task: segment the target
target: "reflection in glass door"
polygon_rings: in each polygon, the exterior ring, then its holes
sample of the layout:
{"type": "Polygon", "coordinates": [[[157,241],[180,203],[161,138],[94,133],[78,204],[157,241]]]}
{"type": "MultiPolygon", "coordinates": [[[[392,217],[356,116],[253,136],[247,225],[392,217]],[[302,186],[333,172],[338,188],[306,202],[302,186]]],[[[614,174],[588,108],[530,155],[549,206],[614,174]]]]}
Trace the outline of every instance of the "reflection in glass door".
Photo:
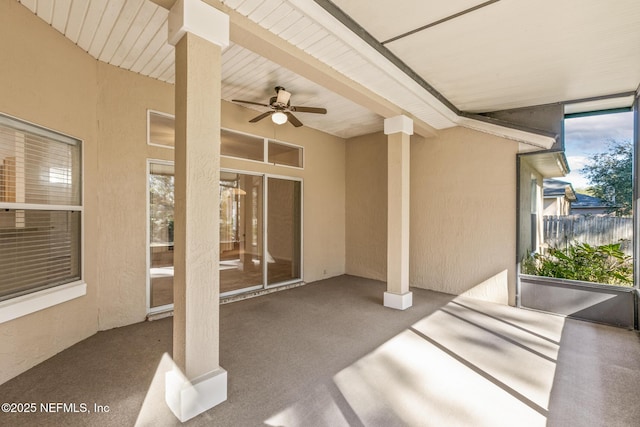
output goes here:
{"type": "Polygon", "coordinates": [[[220,290],[221,294],[230,294],[240,290],[258,289],[263,287],[263,177],[259,176],[223,171],[220,178],[220,290]]]}
{"type": "Polygon", "coordinates": [[[267,246],[267,286],[296,280],[301,278],[301,255],[300,251],[301,245],[301,182],[292,180],[268,177],[268,181],[267,246]]]}
{"type": "Polygon", "coordinates": [[[149,199],[149,275],[150,279],[149,300],[150,309],[154,311],[173,303],[173,236],[174,214],[174,169],[173,164],[150,162],[148,179],[149,199]]]}

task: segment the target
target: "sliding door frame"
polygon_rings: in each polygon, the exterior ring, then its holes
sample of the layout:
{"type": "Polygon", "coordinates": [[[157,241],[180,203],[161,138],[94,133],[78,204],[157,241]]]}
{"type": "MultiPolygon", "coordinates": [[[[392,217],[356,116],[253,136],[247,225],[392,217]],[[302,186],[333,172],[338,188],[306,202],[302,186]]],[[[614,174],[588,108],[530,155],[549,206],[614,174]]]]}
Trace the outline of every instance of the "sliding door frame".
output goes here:
{"type": "Polygon", "coordinates": [[[262,266],[262,270],[263,284],[252,286],[219,294],[223,298],[228,297],[248,292],[255,291],[266,290],[301,282],[304,276],[304,200],[304,180],[301,178],[284,175],[230,168],[220,168],[220,172],[234,173],[255,176],[261,176],[263,179],[263,208],[262,215],[263,225],[262,248],[263,259],[262,266]],[[295,279],[268,285],[268,264],[267,260],[268,248],[268,210],[269,206],[268,189],[268,182],[269,178],[300,182],[300,246],[299,250],[300,254],[300,277],[295,279]]]}
{"type": "Polygon", "coordinates": [[[155,307],[151,307],[151,235],[150,231],[151,227],[150,216],[150,189],[149,180],[151,172],[151,164],[157,164],[167,166],[175,167],[174,161],[155,159],[147,159],[146,166],[146,245],[146,308],[148,314],[153,314],[168,311],[173,309],[173,303],[155,307]]]}

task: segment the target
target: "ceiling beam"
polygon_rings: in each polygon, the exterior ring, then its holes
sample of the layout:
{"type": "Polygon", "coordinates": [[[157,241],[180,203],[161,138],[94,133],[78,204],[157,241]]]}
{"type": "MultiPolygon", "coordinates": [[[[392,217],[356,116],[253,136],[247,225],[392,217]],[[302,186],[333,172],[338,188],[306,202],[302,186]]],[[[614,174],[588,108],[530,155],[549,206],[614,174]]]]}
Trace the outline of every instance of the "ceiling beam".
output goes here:
{"type": "Polygon", "coordinates": [[[483,3],[446,17],[436,21],[412,30],[401,34],[384,41],[381,41],[380,44],[384,45],[386,44],[428,29],[464,15],[490,5],[501,0],[490,0],[483,3]]]}

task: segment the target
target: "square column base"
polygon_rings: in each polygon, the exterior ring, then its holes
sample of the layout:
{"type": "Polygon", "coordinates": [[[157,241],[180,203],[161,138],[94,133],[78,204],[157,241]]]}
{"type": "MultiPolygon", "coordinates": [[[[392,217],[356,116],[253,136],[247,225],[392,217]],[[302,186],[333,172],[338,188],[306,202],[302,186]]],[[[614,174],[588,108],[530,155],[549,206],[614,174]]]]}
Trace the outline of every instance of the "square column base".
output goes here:
{"type": "Polygon", "coordinates": [[[190,382],[176,367],[174,369],[166,373],[165,399],[167,404],[177,418],[182,422],[184,422],[196,416],[227,400],[227,374],[226,370],[219,368],[195,379],[190,382]]]}
{"type": "Polygon", "coordinates": [[[385,292],[383,305],[386,307],[401,310],[405,310],[413,305],[412,292],[408,292],[403,294],[397,294],[389,292],[385,292]]]}

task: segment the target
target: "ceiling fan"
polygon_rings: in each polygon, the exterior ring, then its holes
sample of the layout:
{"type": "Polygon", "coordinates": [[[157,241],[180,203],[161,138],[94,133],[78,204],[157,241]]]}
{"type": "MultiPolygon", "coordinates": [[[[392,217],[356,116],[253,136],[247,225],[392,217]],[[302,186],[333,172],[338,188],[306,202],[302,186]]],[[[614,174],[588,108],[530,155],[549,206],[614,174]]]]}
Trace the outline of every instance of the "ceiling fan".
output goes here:
{"type": "Polygon", "coordinates": [[[327,110],[324,108],[297,106],[290,105],[290,101],[291,93],[286,91],[284,87],[275,86],[276,96],[271,97],[268,104],[259,103],[251,101],[232,99],[233,102],[237,102],[268,107],[272,110],[261,114],[248,121],[251,123],[257,122],[271,115],[272,121],[278,125],[286,123],[288,121],[297,128],[303,125],[293,114],[293,112],[311,113],[322,114],[326,114],[327,110]]]}

